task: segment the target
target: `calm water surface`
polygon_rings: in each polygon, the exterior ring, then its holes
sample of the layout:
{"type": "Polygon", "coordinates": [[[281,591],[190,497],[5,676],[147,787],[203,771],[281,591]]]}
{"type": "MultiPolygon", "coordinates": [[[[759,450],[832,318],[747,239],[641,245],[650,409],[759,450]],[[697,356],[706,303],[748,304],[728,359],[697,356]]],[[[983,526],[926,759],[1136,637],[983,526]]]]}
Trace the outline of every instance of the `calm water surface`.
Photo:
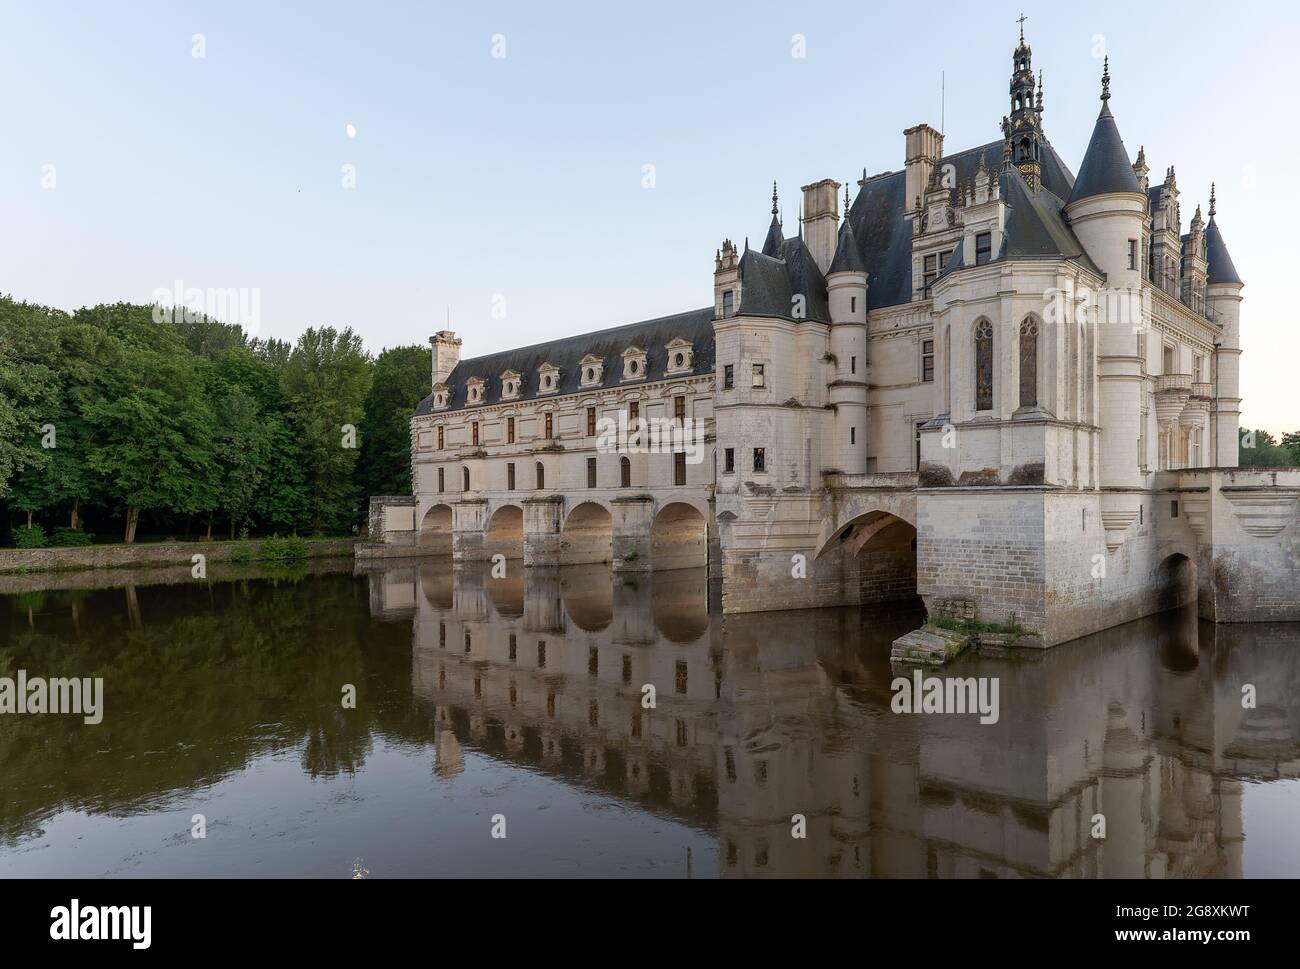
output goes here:
{"type": "Polygon", "coordinates": [[[97,727],[72,716],[0,715],[0,876],[495,876],[1300,877],[1300,625],[1209,626],[1184,610],[1037,654],[963,657],[946,674],[999,678],[999,722],[981,726],[977,716],[891,713],[889,643],[924,617],[919,605],[882,612],[843,610],[724,617],[702,571],[623,578],[597,566],[538,572],[515,567],[505,580],[439,560],[407,560],[365,573],[295,570],[193,582],[186,571],[7,579],[0,600],[0,676],[103,676],[106,713],[97,727]],[[791,838],[792,815],[806,818],[807,838],[791,838]],[[206,818],[207,838],[190,836],[197,814],[206,818]],[[1105,839],[1090,836],[1097,814],[1106,817],[1105,839]],[[356,709],[343,708],[342,689],[355,686],[356,709]],[[655,708],[642,707],[644,686],[654,686],[655,708]],[[1245,686],[1255,688],[1253,709],[1241,703],[1245,686]]]}

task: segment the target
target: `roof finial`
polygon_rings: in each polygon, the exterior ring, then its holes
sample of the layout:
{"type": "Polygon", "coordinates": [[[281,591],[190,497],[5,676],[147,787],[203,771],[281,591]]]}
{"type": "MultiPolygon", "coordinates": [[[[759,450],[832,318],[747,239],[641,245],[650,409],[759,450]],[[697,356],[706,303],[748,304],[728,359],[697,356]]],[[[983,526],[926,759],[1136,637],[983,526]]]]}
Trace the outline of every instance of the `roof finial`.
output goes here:
{"type": "Polygon", "coordinates": [[[772,194],[772,208],[771,212],[774,217],[778,214],[778,201],[777,184],[774,179],[772,194]]]}
{"type": "Polygon", "coordinates": [[[1039,73],[1037,90],[1036,95],[1036,109],[1040,114],[1043,109],[1043,72],[1040,67],[1039,73]]]}
{"type": "Polygon", "coordinates": [[[1212,182],[1209,204],[1208,214],[1211,219],[1216,215],[1216,205],[1215,184],[1212,182]]]}
{"type": "Polygon", "coordinates": [[[1023,23],[1027,18],[1022,12],[1020,17],[1018,18],[1018,22],[1020,26],[1020,43],[1023,47],[1024,41],[1023,23]]]}
{"type": "Polygon", "coordinates": [[[844,211],[846,219],[849,209],[849,198],[848,179],[844,184],[844,211]]]}
{"type": "Polygon", "coordinates": [[[1104,60],[1104,67],[1102,79],[1102,88],[1101,101],[1108,102],[1110,95],[1110,78],[1108,64],[1108,54],[1104,60]]]}

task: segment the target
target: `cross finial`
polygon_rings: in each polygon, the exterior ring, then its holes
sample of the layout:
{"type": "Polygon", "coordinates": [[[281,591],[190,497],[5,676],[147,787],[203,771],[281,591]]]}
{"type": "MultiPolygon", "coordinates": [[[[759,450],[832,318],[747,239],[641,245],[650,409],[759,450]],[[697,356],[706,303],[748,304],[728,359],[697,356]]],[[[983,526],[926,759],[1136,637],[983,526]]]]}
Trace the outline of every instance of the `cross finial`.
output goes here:
{"type": "Polygon", "coordinates": [[[1101,100],[1106,103],[1110,97],[1110,92],[1109,88],[1110,82],[1110,78],[1108,64],[1108,55],[1104,60],[1104,67],[1102,79],[1102,91],[1101,100]]]}
{"type": "Polygon", "coordinates": [[[1017,22],[1020,24],[1020,42],[1023,46],[1024,40],[1023,24],[1027,18],[1022,12],[1017,22]]]}

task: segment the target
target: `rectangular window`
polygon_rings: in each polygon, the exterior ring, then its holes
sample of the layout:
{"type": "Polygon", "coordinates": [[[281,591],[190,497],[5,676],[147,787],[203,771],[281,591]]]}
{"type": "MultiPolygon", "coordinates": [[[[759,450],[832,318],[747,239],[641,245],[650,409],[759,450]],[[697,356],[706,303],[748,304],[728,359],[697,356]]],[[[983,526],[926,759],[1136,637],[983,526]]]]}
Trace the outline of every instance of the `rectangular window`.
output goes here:
{"type": "Polygon", "coordinates": [[[765,472],[765,448],[753,448],[753,470],[756,472],[765,472]]]}
{"type": "Polygon", "coordinates": [[[924,289],[927,293],[938,276],[938,258],[937,254],[929,254],[924,257],[923,264],[923,285],[924,289]]]}
{"type": "Polygon", "coordinates": [[[1138,252],[1138,241],[1135,239],[1128,239],[1128,261],[1127,268],[1130,270],[1135,270],[1139,267],[1137,266],[1138,252]]]}
{"type": "Polygon", "coordinates": [[[592,676],[597,676],[599,669],[598,648],[593,646],[589,647],[588,666],[588,673],[592,676]]]}
{"type": "Polygon", "coordinates": [[[515,443],[515,417],[507,417],[507,443],[515,443]]]}
{"type": "Polygon", "coordinates": [[[922,378],[923,382],[933,382],[934,378],[934,340],[926,340],[922,342],[922,378]]]}
{"type": "Polygon", "coordinates": [[[752,364],[752,386],[755,388],[765,388],[765,364],[752,364]]]}
{"type": "Polygon", "coordinates": [[[507,490],[514,490],[516,486],[516,468],[514,463],[507,463],[507,490]]]}
{"type": "Polygon", "coordinates": [[[514,663],[517,659],[517,636],[514,632],[509,635],[509,660],[514,663]]]}
{"type": "Polygon", "coordinates": [[[1198,354],[1194,356],[1193,371],[1194,377],[1194,381],[1200,383],[1205,382],[1204,369],[1204,357],[1198,354]]]}
{"type": "Polygon", "coordinates": [[[676,396],[674,399],[674,418],[678,421],[684,421],[686,412],[685,407],[685,396],[676,396]]]}
{"type": "Polygon", "coordinates": [[[440,467],[437,471],[437,477],[438,485],[437,489],[439,493],[445,492],[445,469],[440,467]]]}
{"type": "Polygon", "coordinates": [[[1179,504],[1177,500],[1171,500],[1171,506],[1170,517],[1175,519],[1179,517],[1179,504]]]}
{"type": "Polygon", "coordinates": [[[723,318],[728,318],[732,316],[734,311],[734,291],[729,290],[722,293],[722,314],[723,318]]]}
{"type": "Polygon", "coordinates": [[[539,669],[544,669],[546,666],[546,641],[539,641],[537,647],[537,665],[539,669]]]}
{"type": "Polygon", "coordinates": [[[921,464],[921,438],[922,430],[926,423],[922,422],[916,424],[914,430],[915,468],[919,472],[921,464]]]}
{"type": "Polygon", "coordinates": [[[851,356],[851,374],[856,374],[856,356],[851,356]]]}
{"type": "Polygon", "coordinates": [[[541,462],[537,462],[535,467],[536,481],[536,489],[542,489],[545,487],[545,477],[544,466],[541,462]]]}
{"type": "Polygon", "coordinates": [[[635,401],[629,402],[629,421],[634,421],[639,419],[639,402],[635,401]]]}
{"type": "Polygon", "coordinates": [[[850,427],[850,444],[852,445],[856,444],[856,427],[850,427]]]}
{"type": "Polygon", "coordinates": [[[730,364],[724,365],[724,375],[723,390],[733,389],[734,385],[734,366],[730,364]]]}
{"type": "Polygon", "coordinates": [[[549,440],[553,438],[553,414],[549,412],[545,414],[544,423],[544,437],[549,440]]]}
{"type": "Polygon", "coordinates": [[[980,233],[976,235],[975,245],[976,259],[976,265],[984,265],[991,261],[991,233],[980,233]]]}
{"type": "Polygon", "coordinates": [[[472,443],[475,447],[479,445],[479,422],[472,422],[472,443]]]}
{"type": "Polygon", "coordinates": [[[587,436],[595,436],[596,432],[596,407],[588,407],[586,412],[587,420],[587,436]]]}
{"type": "Polygon", "coordinates": [[[724,451],[724,473],[734,473],[735,469],[735,452],[734,448],[726,448],[724,451]]]}
{"type": "Polygon", "coordinates": [[[597,475],[596,464],[596,459],[593,457],[587,459],[587,488],[596,488],[596,479],[597,475]]]}
{"type": "Polygon", "coordinates": [[[439,450],[444,449],[445,444],[444,441],[444,426],[439,425],[437,429],[437,446],[439,450]]]}
{"type": "Polygon", "coordinates": [[[686,456],[685,452],[674,452],[674,485],[681,486],[686,485],[686,456]]]}
{"type": "Polygon", "coordinates": [[[1175,372],[1176,358],[1176,352],[1174,346],[1164,345],[1162,355],[1162,372],[1165,374],[1171,374],[1175,372]]]}
{"type": "Polygon", "coordinates": [[[850,307],[851,313],[856,313],[856,296],[851,296],[851,305],[850,307]]]}
{"type": "Polygon", "coordinates": [[[675,692],[679,694],[686,694],[688,691],[688,664],[684,661],[678,660],[675,664],[675,692]]]}
{"type": "Polygon", "coordinates": [[[624,654],[622,657],[622,682],[626,684],[630,684],[632,680],[632,661],[630,655],[624,654]]]}

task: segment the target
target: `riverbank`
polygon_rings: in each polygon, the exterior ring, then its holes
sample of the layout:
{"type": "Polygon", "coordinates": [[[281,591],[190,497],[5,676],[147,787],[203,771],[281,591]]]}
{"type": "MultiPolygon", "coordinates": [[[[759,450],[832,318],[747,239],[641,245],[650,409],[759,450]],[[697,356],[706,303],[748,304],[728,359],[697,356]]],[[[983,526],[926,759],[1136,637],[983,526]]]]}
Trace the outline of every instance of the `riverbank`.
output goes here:
{"type": "MultiPolygon", "coordinates": [[[[196,554],[204,555],[206,564],[228,562],[249,562],[259,560],[263,539],[211,542],[178,542],[100,545],[34,549],[0,549],[0,575],[22,575],[39,572],[91,571],[105,569],[180,566],[191,567],[196,554]]],[[[356,538],[304,539],[307,558],[352,557],[356,538]]]]}

